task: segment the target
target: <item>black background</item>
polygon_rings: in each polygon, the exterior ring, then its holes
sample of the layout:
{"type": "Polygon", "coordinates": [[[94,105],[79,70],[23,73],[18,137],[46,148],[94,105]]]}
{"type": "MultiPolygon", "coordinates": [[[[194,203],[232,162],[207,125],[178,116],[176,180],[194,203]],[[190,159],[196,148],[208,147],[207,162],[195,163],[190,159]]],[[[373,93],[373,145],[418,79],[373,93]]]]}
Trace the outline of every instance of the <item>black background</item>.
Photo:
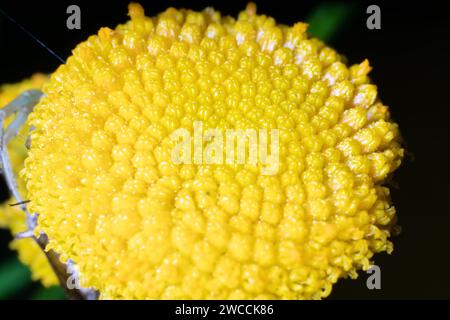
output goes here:
{"type": "MultiPolygon", "coordinates": [[[[450,213],[449,177],[450,157],[449,129],[450,59],[450,11],[439,2],[386,2],[375,1],[371,3],[356,3],[355,14],[345,24],[329,44],[348,57],[350,63],[358,63],[367,57],[374,68],[371,74],[383,102],[389,106],[393,117],[399,124],[404,138],[407,155],[401,167],[394,176],[395,186],[391,186],[392,199],[397,209],[402,233],[394,239],[395,250],[392,256],[381,254],[375,258],[382,271],[382,290],[368,290],[365,284],[367,275],[361,272],[359,280],[340,280],[329,297],[333,299],[356,298],[379,299],[404,298],[450,298],[450,251],[449,247],[450,213]],[[366,9],[369,4],[378,4],[381,9],[382,30],[368,30],[366,26],[366,9]]],[[[35,1],[26,2],[1,0],[0,7],[19,22],[64,59],[68,57],[75,46],[103,26],[112,27],[127,20],[127,1],[35,1]],[[81,9],[82,30],[67,30],[66,25],[66,7],[71,4],[78,4],[81,9]]],[[[6,19],[0,15],[0,84],[20,81],[35,72],[52,73],[60,62],[6,19]]],[[[290,24],[307,18],[311,11],[321,1],[290,1],[279,0],[270,2],[257,1],[258,12],[273,16],[280,23],[290,24]]],[[[147,15],[155,15],[169,6],[193,8],[199,10],[211,5],[224,13],[236,16],[245,6],[247,1],[173,1],[141,0],[147,15]]],[[[11,254],[7,250],[8,232],[0,231],[0,260],[11,254]]]]}

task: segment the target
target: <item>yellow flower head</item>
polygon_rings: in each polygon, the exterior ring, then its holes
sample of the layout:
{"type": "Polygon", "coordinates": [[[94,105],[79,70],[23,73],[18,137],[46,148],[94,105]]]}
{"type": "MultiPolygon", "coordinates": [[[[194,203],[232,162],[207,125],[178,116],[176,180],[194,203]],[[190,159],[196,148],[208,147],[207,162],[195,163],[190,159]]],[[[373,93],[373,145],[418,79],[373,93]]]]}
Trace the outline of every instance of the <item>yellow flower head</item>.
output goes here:
{"type": "MultiPolygon", "coordinates": [[[[26,265],[29,266],[34,280],[40,280],[44,286],[57,285],[58,281],[46,257],[37,244],[31,239],[16,239],[11,242],[11,248],[17,250],[20,261],[26,265]]],[[[0,108],[5,106],[24,91],[31,89],[41,89],[47,78],[44,74],[35,74],[29,79],[16,84],[0,85],[0,108]]],[[[12,207],[8,205],[14,203],[15,199],[11,198],[0,206],[0,226],[9,228],[13,235],[26,230],[25,214],[17,207],[12,207]]],[[[8,150],[13,169],[17,176],[24,166],[24,161],[27,154],[26,146],[26,141],[28,133],[28,124],[21,129],[18,136],[9,143],[8,150]]],[[[26,189],[23,179],[17,179],[19,189],[22,195],[26,197],[26,189]]],[[[9,118],[7,124],[13,119],[9,118]]]]}
{"type": "Polygon", "coordinates": [[[377,98],[377,89],[367,78],[370,67],[367,61],[347,68],[341,56],[318,40],[309,38],[303,22],[290,27],[276,24],[273,18],[257,14],[253,3],[235,19],[208,8],[201,12],[171,8],[156,17],[146,17],[141,6],[132,3],[129,8],[131,20],[113,30],[104,28],[74,49],[73,54],[52,76],[44,87],[45,96],[31,115],[30,123],[36,127],[31,136],[31,147],[24,171],[31,211],[39,213],[38,230],[48,234],[50,247],[60,254],[63,260],[72,259],[79,268],[82,286],[98,289],[102,298],[159,298],[230,299],[251,298],[316,299],[328,296],[332,286],[340,277],[356,277],[358,268],[368,269],[373,253],[393,250],[388,239],[395,221],[395,211],[390,204],[389,191],[383,184],[387,176],[399,166],[402,155],[397,125],[390,121],[388,110],[377,98]],[[182,127],[192,134],[195,121],[201,121],[204,128],[229,129],[279,129],[279,165],[276,175],[263,175],[261,164],[235,164],[174,163],[172,156],[174,144],[171,134],[182,127]]]}

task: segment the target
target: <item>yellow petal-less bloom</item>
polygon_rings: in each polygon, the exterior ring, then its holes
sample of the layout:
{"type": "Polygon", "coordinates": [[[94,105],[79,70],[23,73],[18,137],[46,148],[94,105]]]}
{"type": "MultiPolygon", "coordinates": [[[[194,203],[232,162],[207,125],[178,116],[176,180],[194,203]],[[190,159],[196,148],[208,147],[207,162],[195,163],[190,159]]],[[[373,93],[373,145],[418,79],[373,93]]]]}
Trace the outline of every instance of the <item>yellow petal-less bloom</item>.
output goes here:
{"type": "Polygon", "coordinates": [[[52,76],[43,89],[46,95],[32,113],[30,121],[37,129],[31,133],[31,147],[24,171],[32,211],[40,213],[38,229],[49,235],[49,247],[78,264],[82,286],[99,289],[102,299],[139,298],[236,299],[247,298],[316,299],[328,296],[334,283],[341,277],[357,277],[357,269],[367,269],[375,252],[392,251],[392,243],[388,240],[395,222],[395,210],[390,204],[389,191],[382,183],[399,166],[402,156],[397,125],[390,120],[388,110],[378,99],[376,86],[371,84],[367,75],[371,68],[367,61],[347,68],[341,56],[318,40],[308,38],[304,22],[290,27],[276,24],[273,18],[257,14],[252,3],[235,20],[209,8],[199,12],[171,8],[154,18],[146,17],[141,6],[133,3],[130,7],[131,20],[113,30],[105,28],[76,47],[71,57],[52,76]],[[175,164],[170,157],[174,142],[169,137],[178,127],[193,131],[194,121],[202,121],[205,128],[238,129],[280,129],[280,163],[277,175],[261,175],[261,165],[237,165],[175,164]]]}
{"type": "MultiPolygon", "coordinates": [[[[9,246],[17,251],[20,261],[29,267],[31,271],[33,280],[40,280],[44,286],[58,285],[58,281],[46,257],[34,240],[30,239],[14,239],[9,246]]],[[[9,84],[0,86],[0,106],[5,106],[24,91],[31,89],[40,89],[48,78],[42,74],[35,74],[29,79],[16,84],[9,84]]],[[[9,228],[13,235],[26,230],[25,214],[17,207],[12,207],[8,205],[16,201],[12,198],[0,205],[0,226],[9,228]]],[[[27,154],[27,150],[25,145],[28,133],[28,126],[26,125],[21,129],[20,133],[16,138],[12,140],[8,146],[8,150],[11,162],[14,172],[17,176],[24,166],[24,161],[27,154]]],[[[17,181],[19,189],[22,195],[26,197],[26,190],[24,180],[18,177],[17,181]]],[[[11,118],[6,121],[7,125],[11,120],[11,118]]]]}

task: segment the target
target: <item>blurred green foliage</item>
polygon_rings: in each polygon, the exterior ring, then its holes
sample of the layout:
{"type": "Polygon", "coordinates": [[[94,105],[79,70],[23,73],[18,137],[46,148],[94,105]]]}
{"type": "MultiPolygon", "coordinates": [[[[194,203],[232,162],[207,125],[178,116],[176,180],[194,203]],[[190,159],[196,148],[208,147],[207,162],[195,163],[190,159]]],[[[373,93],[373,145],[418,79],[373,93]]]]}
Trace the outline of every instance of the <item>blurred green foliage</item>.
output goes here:
{"type": "Polygon", "coordinates": [[[355,11],[355,3],[335,2],[324,2],[315,8],[310,14],[307,20],[309,24],[308,31],[312,36],[320,39],[325,42],[330,41],[334,37],[335,37],[346,21],[355,11]]]}
{"type": "Polygon", "coordinates": [[[15,257],[3,262],[0,266],[0,299],[6,299],[15,294],[26,287],[31,285],[31,276],[30,272],[26,266],[21,263],[15,257]]]}
{"type": "Polygon", "coordinates": [[[62,288],[58,286],[53,286],[49,288],[39,287],[31,296],[32,301],[33,300],[60,300],[65,299],[65,294],[62,288]]]}

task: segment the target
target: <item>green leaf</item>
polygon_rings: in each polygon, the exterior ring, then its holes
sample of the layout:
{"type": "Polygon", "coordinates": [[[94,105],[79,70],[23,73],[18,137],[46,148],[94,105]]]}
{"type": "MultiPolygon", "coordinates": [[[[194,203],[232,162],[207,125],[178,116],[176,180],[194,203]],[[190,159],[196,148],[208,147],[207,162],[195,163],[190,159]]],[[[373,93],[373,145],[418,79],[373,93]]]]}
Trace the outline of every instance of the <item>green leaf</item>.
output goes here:
{"type": "Polygon", "coordinates": [[[11,258],[11,259],[0,265],[0,300],[6,299],[26,287],[31,285],[31,276],[30,272],[27,267],[22,264],[17,258],[11,258]]]}
{"type": "Polygon", "coordinates": [[[31,299],[36,300],[61,300],[65,299],[65,295],[63,289],[59,286],[53,286],[48,288],[42,287],[41,287],[34,292],[31,297],[31,299]]]}
{"type": "Polygon", "coordinates": [[[309,24],[308,31],[311,35],[325,42],[330,41],[340,30],[345,22],[351,15],[354,11],[355,7],[353,3],[341,3],[325,2],[314,9],[307,20],[309,24]]]}

